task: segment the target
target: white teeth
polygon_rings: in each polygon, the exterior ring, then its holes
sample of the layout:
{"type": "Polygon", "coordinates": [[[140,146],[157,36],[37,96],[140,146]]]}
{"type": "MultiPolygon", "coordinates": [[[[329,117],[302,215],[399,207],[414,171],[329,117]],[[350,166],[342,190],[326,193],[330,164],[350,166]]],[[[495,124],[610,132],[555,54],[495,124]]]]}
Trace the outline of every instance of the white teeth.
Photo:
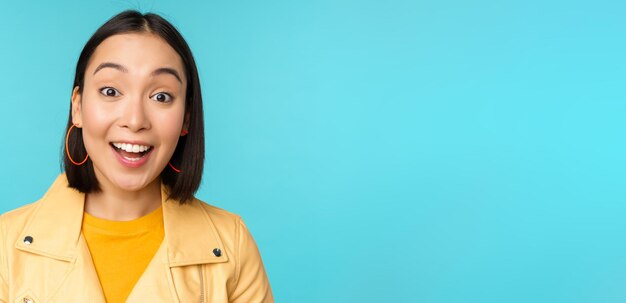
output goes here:
{"type": "MultiPolygon", "coordinates": [[[[117,148],[123,150],[127,152],[138,153],[147,151],[151,147],[149,146],[139,145],[135,144],[119,143],[111,143],[117,148]]],[[[132,162],[135,158],[129,158],[132,162]]]]}

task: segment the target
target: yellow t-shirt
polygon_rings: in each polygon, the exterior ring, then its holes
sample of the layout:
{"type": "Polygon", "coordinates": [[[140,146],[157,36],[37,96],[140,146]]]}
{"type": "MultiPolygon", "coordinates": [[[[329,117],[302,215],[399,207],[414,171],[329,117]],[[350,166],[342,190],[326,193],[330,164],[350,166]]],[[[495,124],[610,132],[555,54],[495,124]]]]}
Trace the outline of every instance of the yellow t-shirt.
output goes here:
{"type": "Polygon", "coordinates": [[[85,213],[83,217],[82,232],[88,245],[107,303],[124,302],[156,253],[164,238],[163,215],[161,206],[159,208],[144,216],[131,221],[114,221],[98,218],[85,213]]]}

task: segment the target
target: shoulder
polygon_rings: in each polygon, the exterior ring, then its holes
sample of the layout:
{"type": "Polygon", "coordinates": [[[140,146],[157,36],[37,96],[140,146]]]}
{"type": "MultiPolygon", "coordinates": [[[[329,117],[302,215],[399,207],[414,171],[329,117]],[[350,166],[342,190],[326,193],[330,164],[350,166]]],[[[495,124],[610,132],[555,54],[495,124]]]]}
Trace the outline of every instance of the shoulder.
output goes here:
{"type": "Polygon", "coordinates": [[[34,218],[43,218],[60,223],[65,223],[67,218],[77,219],[69,216],[73,216],[82,215],[82,204],[84,201],[84,195],[76,190],[69,187],[65,174],[60,174],[54,181],[43,196],[38,200],[2,214],[0,219],[4,225],[6,225],[7,231],[16,230],[21,231],[24,227],[32,222],[34,218]]]}
{"type": "Polygon", "coordinates": [[[17,208],[6,212],[1,215],[5,220],[13,220],[21,218],[33,212],[38,205],[38,203],[41,201],[40,200],[33,202],[29,203],[17,208]]]}
{"type": "Polygon", "coordinates": [[[13,210],[9,211],[5,213],[0,216],[0,220],[7,235],[16,234],[22,231],[29,219],[36,211],[41,201],[30,203],[13,210]]]}
{"type": "Polygon", "coordinates": [[[194,198],[192,202],[202,209],[206,215],[214,224],[216,229],[224,231],[225,230],[234,231],[238,230],[240,224],[242,224],[243,220],[241,216],[198,199],[194,198]]]}
{"type": "Polygon", "coordinates": [[[221,219],[230,220],[240,220],[241,216],[232,212],[226,210],[196,198],[194,198],[192,203],[195,203],[201,207],[209,216],[221,219]]]}
{"type": "MultiPolygon", "coordinates": [[[[211,229],[216,232],[215,234],[224,247],[230,247],[231,256],[239,257],[242,244],[242,242],[254,242],[250,233],[245,223],[243,218],[239,215],[207,203],[198,199],[194,199],[193,203],[202,210],[212,227],[211,229]]],[[[205,234],[211,234],[208,230],[205,234]]]]}
{"type": "Polygon", "coordinates": [[[272,292],[259,249],[258,248],[254,239],[240,216],[220,208],[210,205],[199,200],[193,202],[198,203],[211,219],[214,223],[222,240],[225,245],[228,257],[234,261],[229,263],[234,266],[232,279],[229,284],[229,290],[230,298],[235,302],[274,302],[272,292]]]}

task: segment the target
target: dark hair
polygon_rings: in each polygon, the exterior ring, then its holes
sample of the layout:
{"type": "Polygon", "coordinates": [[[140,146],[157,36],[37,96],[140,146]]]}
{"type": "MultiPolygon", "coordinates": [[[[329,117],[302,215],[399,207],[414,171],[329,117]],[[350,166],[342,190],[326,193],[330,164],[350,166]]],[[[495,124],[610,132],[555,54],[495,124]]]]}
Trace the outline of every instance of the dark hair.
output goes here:
{"type": "MultiPolygon", "coordinates": [[[[185,115],[188,125],[189,135],[180,137],[176,148],[170,162],[182,172],[177,173],[168,166],[161,172],[161,179],[168,192],[168,198],[174,199],[184,203],[190,201],[200,185],[203,170],[204,158],[204,128],[201,89],[196,64],[188,44],[172,24],[158,15],[151,13],[143,14],[133,10],[127,10],[111,18],[99,28],[86,43],[80,55],[77,63],[73,88],[78,87],[78,92],[82,93],[86,69],[90,59],[96,48],[106,39],[114,35],[128,33],[150,33],[158,36],[167,42],[180,56],[184,65],[187,82],[185,110],[185,115]]],[[[84,193],[99,192],[100,188],[94,172],[93,164],[90,159],[81,166],[73,165],[65,154],[69,151],[73,159],[85,159],[87,154],[82,137],[82,129],[73,128],[68,138],[68,151],[64,143],[63,164],[70,186],[84,193]]],[[[66,129],[66,133],[72,125],[72,111],[70,105],[70,112],[66,129]]]]}

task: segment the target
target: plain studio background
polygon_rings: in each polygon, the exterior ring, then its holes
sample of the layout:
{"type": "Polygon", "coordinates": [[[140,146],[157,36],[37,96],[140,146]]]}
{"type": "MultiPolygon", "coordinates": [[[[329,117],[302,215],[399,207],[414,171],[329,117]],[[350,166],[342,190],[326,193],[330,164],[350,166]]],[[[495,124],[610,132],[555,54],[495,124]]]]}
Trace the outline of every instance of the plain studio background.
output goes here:
{"type": "Polygon", "coordinates": [[[624,1],[355,1],[89,1],[9,1],[1,3],[0,42],[1,141],[0,212],[37,200],[60,172],[60,156],[76,61],[82,47],[94,30],[114,14],[129,8],[160,13],[176,25],[187,39],[198,61],[205,103],[207,159],[203,184],[197,197],[243,216],[258,242],[278,302],[620,302],[626,298],[626,141],[626,6],[624,1]]]}

